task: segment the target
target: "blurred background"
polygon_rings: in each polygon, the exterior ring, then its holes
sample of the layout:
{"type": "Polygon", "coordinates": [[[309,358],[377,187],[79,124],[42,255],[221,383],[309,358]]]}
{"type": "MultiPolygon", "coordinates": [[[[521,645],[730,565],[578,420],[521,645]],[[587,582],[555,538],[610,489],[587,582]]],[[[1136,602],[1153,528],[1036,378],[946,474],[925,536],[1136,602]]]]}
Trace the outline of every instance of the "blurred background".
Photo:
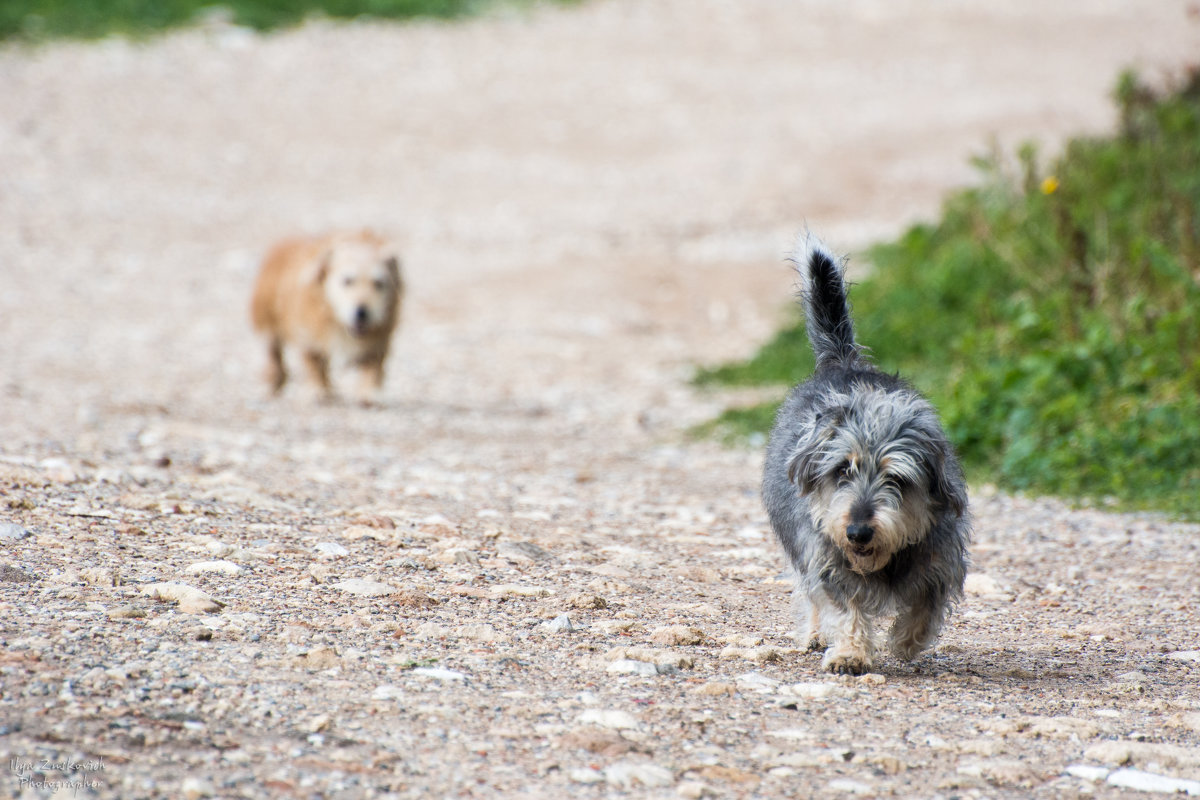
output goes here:
{"type": "MultiPolygon", "coordinates": [[[[863,335],[889,368],[967,361],[980,346],[999,365],[1062,331],[1082,364],[1095,318],[1060,327],[1055,312],[1025,302],[1061,285],[1092,298],[1091,276],[1111,276],[1127,255],[1135,273],[1165,262],[1141,244],[1116,251],[1002,244],[999,232],[1030,228],[1027,218],[989,216],[1006,193],[1051,203],[1084,183],[1046,184],[1071,138],[1114,135],[1129,112],[1185,85],[1200,45],[1195,5],[1176,0],[1043,3],[720,0],[596,0],[573,2],[149,3],[49,3],[21,0],[0,8],[0,431],[10,458],[78,462],[116,453],[137,462],[148,443],[197,425],[192,447],[224,440],[217,462],[252,459],[254,433],[271,413],[259,374],[264,356],[246,321],[249,290],[261,253],[279,235],[370,225],[401,242],[412,296],[393,359],[387,397],[420,427],[393,431],[401,441],[452,426],[452,410],[495,403],[568,416],[584,426],[679,432],[715,416],[728,405],[773,400],[804,364],[733,382],[768,387],[736,398],[687,389],[696,367],[748,358],[790,317],[791,277],[781,263],[797,229],[808,224],[838,250],[855,251],[860,278],[885,257],[867,246],[900,239],[914,223],[936,224],[946,198],[965,187],[998,186],[957,230],[985,249],[967,258],[979,271],[939,273],[942,284],[975,286],[970,302],[923,288],[904,299],[908,320],[877,329],[915,343],[912,353],[889,356],[866,322],[863,335]],[[1077,279],[1030,284],[1051,262],[1078,266],[1077,279]],[[958,345],[973,319],[997,331],[992,340],[958,345]],[[1011,311],[981,322],[978,303],[1011,301],[1011,311]],[[1011,267],[1022,270],[1012,281],[980,277],[1011,267]],[[1113,100],[1120,74],[1131,69],[1123,98],[1113,100]],[[1016,318],[1028,336],[1005,333],[1016,318]],[[930,349],[930,336],[959,350],[930,349]]],[[[1091,404],[1086,395],[1047,421],[1012,399],[985,432],[965,423],[996,392],[1032,392],[1039,375],[1063,372],[1053,359],[1017,376],[934,371],[922,386],[942,404],[982,476],[1018,486],[1030,470],[1063,467],[1003,461],[1015,445],[1041,453],[1045,424],[1066,427],[1091,404]]],[[[1196,389],[1188,303],[1197,276],[1194,259],[1169,266],[1163,307],[1149,284],[1134,315],[1174,314],[1175,368],[1149,364],[1108,403],[1115,416],[1095,428],[1119,427],[1129,394],[1172,380],[1153,400],[1155,409],[1196,389]]],[[[1045,205],[1045,237],[1108,242],[1111,211],[1045,205]]],[[[1169,187],[1174,253],[1197,240],[1196,183],[1169,187]]],[[[1130,353],[1093,343],[1110,365],[1066,387],[1042,379],[1058,396],[1117,376],[1130,353]]],[[[1169,452],[1178,496],[1196,486],[1187,441],[1169,452]]],[[[1137,446],[1138,438],[1081,445],[1068,429],[1052,446],[1107,452],[1137,446]]],[[[1086,477],[1053,490],[1121,498],[1120,487],[1086,477]]],[[[865,289],[862,313],[882,315],[896,294],[865,289]]],[[[1189,406],[1174,408],[1153,430],[1179,432],[1189,406]]]]}

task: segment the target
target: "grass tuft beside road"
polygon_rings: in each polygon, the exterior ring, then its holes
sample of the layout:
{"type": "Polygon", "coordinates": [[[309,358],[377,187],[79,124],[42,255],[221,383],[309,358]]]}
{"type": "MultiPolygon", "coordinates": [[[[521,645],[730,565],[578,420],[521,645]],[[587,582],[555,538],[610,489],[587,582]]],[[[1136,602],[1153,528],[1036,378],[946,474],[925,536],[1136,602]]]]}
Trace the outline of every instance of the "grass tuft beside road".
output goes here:
{"type": "MultiPolygon", "coordinates": [[[[1115,137],[1071,140],[1062,155],[1044,166],[1033,146],[1022,147],[1009,168],[1000,156],[979,160],[982,184],[949,197],[939,222],[913,227],[897,240],[869,250],[872,276],[851,290],[860,337],[882,368],[903,372],[936,403],[974,481],[992,480],[1005,488],[1111,502],[1125,508],[1162,510],[1200,518],[1200,72],[1194,72],[1167,92],[1154,93],[1129,73],[1121,78],[1115,93],[1122,121],[1115,137]]],[[[800,320],[782,331],[751,360],[700,372],[699,384],[757,385],[794,383],[812,371],[812,360],[800,320]]],[[[736,436],[769,429],[775,404],[728,411],[710,427],[736,436]]]]}

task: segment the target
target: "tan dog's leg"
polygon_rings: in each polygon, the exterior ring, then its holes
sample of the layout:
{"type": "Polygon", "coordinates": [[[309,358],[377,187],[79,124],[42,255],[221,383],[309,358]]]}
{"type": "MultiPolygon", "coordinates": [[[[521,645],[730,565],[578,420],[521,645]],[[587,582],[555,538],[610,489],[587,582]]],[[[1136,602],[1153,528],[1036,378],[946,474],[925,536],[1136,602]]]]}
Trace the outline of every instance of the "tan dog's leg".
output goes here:
{"type": "Polygon", "coordinates": [[[307,350],[304,355],[304,361],[311,379],[319,387],[323,399],[328,400],[333,398],[333,388],[329,376],[329,360],[325,354],[312,350],[307,350]]]}
{"type": "Polygon", "coordinates": [[[371,405],[376,401],[384,380],[384,369],[382,360],[368,360],[359,363],[360,379],[358,398],[363,405],[371,405]]]}
{"type": "Polygon", "coordinates": [[[269,359],[266,374],[267,379],[271,387],[272,393],[279,394],[287,380],[287,373],[283,358],[283,343],[278,337],[272,337],[269,344],[269,359]]]}

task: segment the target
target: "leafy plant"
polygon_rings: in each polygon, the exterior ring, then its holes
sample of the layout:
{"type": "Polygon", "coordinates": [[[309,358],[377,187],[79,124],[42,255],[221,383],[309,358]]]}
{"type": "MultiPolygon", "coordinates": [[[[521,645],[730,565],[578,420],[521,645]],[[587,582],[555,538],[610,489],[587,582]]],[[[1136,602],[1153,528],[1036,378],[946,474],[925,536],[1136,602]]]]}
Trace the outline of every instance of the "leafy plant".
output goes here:
{"type": "MultiPolygon", "coordinates": [[[[948,197],[939,223],[913,227],[897,240],[871,248],[872,277],[851,290],[861,341],[872,347],[878,365],[907,374],[938,406],[972,476],[1017,489],[1095,499],[1115,498],[1125,507],[1163,509],[1200,517],[1200,72],[1194,72],[1167,93],[1154,93],[1131,74],[1122,75],[1115,92],[1122,123],[1114,137],[1075,139],[1044,169],[1034,146],[1021,147],[1014,162],[995,154],[979,161],[981,185],[948,197]]],[[[750,362],[701,372],[700,383],[792,383],[812,369],[802,325],[799,321],[766,345],[750,362]]],[[[762,430],[766,413],[731,410],[717,425],[741,431],[762,430]]]]}
{"type": "MultiPolygon", "coordinates": [[[[475,14],[502,3],[510,5],[529,4],[535,0],[226,0],[217,4],[207,0],[5,0],[0,5],[0,40],[11,39],[34,41],[57,37],[96,38],[116,33],[131,36],[141,36],[194,23],[205,14],[224,9],[233,23],[262,31],[295,25],[314,15],[346,19],[365,17],[385,19],[407,19],[419,17],[450,19],[475,14]]],[[[555,0],[560,3],[578,0],[555,0]]]]}

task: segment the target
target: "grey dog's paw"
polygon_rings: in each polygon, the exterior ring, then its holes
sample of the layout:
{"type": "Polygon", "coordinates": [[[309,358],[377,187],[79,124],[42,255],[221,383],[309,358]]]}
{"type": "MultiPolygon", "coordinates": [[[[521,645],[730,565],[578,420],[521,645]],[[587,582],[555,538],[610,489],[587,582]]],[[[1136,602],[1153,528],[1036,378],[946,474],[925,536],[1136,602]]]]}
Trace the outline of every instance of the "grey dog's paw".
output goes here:
{"type": "Polygon", "coordinates": [[[828,643],[823,635],[819,633],[812,633],[809,637],[806,650],[809,652],[816,652],[825,649],[828,643]]]}
{"type": "Polygon", "coordinates": [[[836,652],[832,650],[827,653],[821,665],[828,671],[837,674],[859,675],[870,671],[872,664],[866,653],[855,651],[842,651],[836,652]]]}

